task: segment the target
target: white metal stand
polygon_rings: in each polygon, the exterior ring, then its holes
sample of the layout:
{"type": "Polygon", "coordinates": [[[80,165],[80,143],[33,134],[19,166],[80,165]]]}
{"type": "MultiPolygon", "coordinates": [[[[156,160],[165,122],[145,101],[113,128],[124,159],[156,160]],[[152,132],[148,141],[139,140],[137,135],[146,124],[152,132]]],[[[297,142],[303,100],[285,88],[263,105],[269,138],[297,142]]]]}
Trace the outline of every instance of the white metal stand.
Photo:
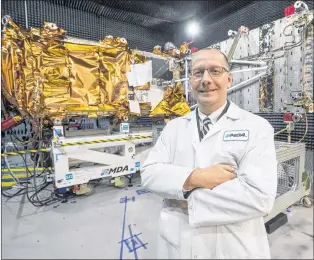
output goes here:
{"type": "Polygon", "coordinates": [[[77,185],[84,184],[94,179],[104,178],[106,177],[115,178],[120,176],[133,174],[140,169],[140,155],[135,155],[135,145],[142,143],[152,143],[152,132],[141,132],[134,134],[124,134],[105,136],[94,136],[69,138],[63,137],[53,141],[52,151],[55,173],[55,184],[57,188],[62,188],[77,185]],[[70,168],[73,164],[77,165],[79,164],[86,165],[82,167],[70,168]],[[118,153],[119,154],[114,154],[114,148],[118,153]]]}
{"type": "Polygon", "coordinates": [[[284,174],[283,174],[278,171],[278,186],[277,195],[272,211],[267,215],[264,218],[265,223],[276,216],[280,213],[284,211],[295,203],[299,202],[302,198],[308,195],[309,191],[308,192],[302,182],[302,175],[304,171],[305,159],[305,144],[303,143],[294,144],[282,142],[276,142],[276,151],[278,164],[286,167],[284,174]]]}

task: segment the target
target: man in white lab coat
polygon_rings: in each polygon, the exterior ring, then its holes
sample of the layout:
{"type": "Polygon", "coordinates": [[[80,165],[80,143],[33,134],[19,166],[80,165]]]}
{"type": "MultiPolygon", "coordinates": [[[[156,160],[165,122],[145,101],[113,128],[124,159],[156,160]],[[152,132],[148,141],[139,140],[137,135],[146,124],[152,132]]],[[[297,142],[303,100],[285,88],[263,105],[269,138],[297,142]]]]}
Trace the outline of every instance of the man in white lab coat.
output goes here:
{"type": "Polygon", "coordinates": [[[192,69],[190,80],[193,95],[198,104],[197,108],[189,114],[171,121],[167,124],[156,144],[149,154],[143,166],[141,175],[143,186],[164,198],[163,207],[161,211],[159,226],[159,232],[158,257],[166,259],[246,259],[263,259],[270,258],[270,251],[263,218],[272,209],[276,194],[277,186],[277,164],[274,140],[274,131],[271,125],[263,118],[241,109],[233,103],[227,100],[227,89],[232,83],[232,78],[226,57],[219,50],[207,49],[197,52],[192,59],[192,69]]]}

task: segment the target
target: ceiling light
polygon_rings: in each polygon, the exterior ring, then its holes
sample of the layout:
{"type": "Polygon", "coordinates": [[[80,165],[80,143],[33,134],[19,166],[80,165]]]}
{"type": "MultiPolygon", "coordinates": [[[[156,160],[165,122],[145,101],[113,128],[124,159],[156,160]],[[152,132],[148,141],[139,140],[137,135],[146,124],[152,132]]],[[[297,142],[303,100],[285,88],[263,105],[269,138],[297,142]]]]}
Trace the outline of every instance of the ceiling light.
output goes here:
{"type": "Polygon", "coordinates": [[[193,21],[194,22],[190,22],[187,26],[187,33],[192,36],[194,36],[198,34],[199,32],[199,24],[197,22],[193,21]]]}

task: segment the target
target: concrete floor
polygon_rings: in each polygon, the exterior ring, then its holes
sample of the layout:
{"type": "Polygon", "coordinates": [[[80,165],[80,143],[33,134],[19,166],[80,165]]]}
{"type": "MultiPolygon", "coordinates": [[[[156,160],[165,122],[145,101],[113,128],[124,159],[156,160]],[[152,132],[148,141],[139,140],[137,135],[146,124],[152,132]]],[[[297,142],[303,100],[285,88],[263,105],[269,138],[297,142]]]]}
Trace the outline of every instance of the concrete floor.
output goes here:
{"type": "MultiPolygon", "coordinates": [[[[15,198],[8,200],[2,197],[2,259],[62,259],[141,259],[156,258],[157,224],[162,199],[151,193],[144,193],[138,178],[132,187],[124,189],[116,189],[103,184],[97,187],[94,194],[88,197],[84,196],[74,198],[65,203],[60,203],[44,208],[36,208],[27,201],[26,197],[15,198]],[[131,244],[131,237],[136,250],[132,250],[131,244]],[[124,198],[129,198],[126,204],[124,198]]],[[[293,206],[288,214],[289,222],[269,236],[273,258],[280,259],[313,259],[313,208],[305,208],[301,206],[293,206]]]]}

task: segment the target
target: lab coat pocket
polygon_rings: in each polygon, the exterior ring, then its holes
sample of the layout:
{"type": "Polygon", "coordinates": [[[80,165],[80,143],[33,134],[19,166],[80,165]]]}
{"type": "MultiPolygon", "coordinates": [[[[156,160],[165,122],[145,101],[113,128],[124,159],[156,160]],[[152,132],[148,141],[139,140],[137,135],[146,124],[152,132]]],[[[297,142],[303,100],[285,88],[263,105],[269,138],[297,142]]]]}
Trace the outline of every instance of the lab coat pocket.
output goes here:
{"type": "Polygon", "coordinates": [[[164,207],[161,212],[159,222],[159,235],[170,244],[175,248],[178,249],[180,246],[180,215],[181,213],[174,211],[170,209],[165,209],[164,207]]]}

